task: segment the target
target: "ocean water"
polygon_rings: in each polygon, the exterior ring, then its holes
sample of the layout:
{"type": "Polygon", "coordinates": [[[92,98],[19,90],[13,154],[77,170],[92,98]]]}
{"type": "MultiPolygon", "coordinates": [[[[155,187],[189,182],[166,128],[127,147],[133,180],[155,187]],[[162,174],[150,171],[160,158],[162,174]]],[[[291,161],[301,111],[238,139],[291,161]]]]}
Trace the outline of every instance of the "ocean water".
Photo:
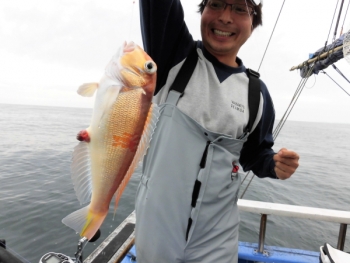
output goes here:
{"type": "MultiPolygon", "coordinates": [[[[52,251],[74,256],[79,238],[75,232],[61,223],[63,217],[80,208],[70,177],[70,166],[73,149],[77,142],[75,138],[77,132],[87,127],[90,121],[92,110],[88,109],[30,106],[0,104],[0,239],[6,239],[8,248],[25,262],[38,262],[43,254],[52,251]]],[[[287,181],[254,178],[243,199],[350,211],[350,173],[350,124],[309,123],[288,121],[276,141],[274,149],[278,151],[282,146],[297,151],[301,157],[299,170],[287,181]]],[[[325,241],[336,246],[339,226],[335,223],[319,222],[308,220],[269,216],[266,234],[266,244],[312,250],[317,250],[325,241]]],[[[101,229],[102,234],[99,240],[86,246],[84,250],[84,256],[90,254],[113,230],[128,215],[134,210],[134,197],[138,183],[137,178],[132,178],[121,200],[115,216],[113,218],[113,202],[109,213],[101,229]]],[[[261,215],[241,212],[240,241],[257,242],[261,215]]],[[[350,238],[347,234],[346,250],[350,252],[350,238]]],[[[248,183],[248,178],[241,187],[241,193],[248,183]]]]}

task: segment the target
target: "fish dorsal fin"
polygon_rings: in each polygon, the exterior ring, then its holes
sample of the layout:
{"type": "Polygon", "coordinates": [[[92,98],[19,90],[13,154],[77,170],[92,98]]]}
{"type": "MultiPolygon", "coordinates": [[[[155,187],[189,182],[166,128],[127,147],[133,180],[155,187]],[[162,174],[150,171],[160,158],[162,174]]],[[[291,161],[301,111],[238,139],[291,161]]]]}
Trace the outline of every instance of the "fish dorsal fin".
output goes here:
{"type": "Polygon", "coordinates": [[[160,114],[160,107],[155,104],[151,104],[151,108],[150,109],[147,117],[142,135],[136,152],[133,160],[123,180],[117,190],[115,194],[115,201],[114,214],[118,206],[119,201],[124,190],[126,186],[134,172],[137,167],[143,166],[139,164],[143,159],[143,158],[146,153],[155,130],[160,114]]]}
{"type": "Polygon", "coordinates": [[[92,97],[99,86],[99,83],[85,83],[78,88],[77,93],[82,96],[85,97],[92,97]]]}
{"type": "Polygon", "coordinates": [[[74,149],[72,160],[71,169],[71,174],[74,187],[77,197],[81,205],[90,202],[92,193],[92,186],[91,173],[90,166],[91,168],[90,162],[91,164],[90,158],[89,143],[85,142],[80,142],[74,149]]]}

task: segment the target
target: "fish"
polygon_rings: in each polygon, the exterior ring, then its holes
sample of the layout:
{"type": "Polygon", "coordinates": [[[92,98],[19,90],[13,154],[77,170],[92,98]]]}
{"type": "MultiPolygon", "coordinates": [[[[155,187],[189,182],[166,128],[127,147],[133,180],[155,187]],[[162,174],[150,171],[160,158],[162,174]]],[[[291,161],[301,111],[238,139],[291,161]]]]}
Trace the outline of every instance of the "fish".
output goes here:
{"type": "Polygon", "coordinates": [[[123,192],[131,176],[140,163],[147,150],[159,116],[159,108],[152,101],[156,85],[157,65],[143,49],[133,42],[125,42],[119,50],[112,58],[105,68],[105,72],[99,83],[86,83],[80,86],[77,91],[81,96],[90,97],[96,94],[90,126],[77,134],[78,143],[73,152],[71,168],[71,176],[76,194],[81,205],[88,203],[88,205],[70,214],[61,220],[64,224],[73,229],[82,236],[90,240],[99,229],[108,214],[111,201],[115,195],[114,214],[123,192]]]}

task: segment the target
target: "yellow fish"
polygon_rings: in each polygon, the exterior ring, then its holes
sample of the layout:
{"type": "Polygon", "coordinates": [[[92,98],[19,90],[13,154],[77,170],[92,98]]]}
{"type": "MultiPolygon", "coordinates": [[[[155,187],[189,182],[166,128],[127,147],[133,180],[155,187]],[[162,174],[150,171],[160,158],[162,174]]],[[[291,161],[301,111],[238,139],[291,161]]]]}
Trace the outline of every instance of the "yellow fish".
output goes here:
{"type": "Polygon", "coordinates": [[[109,210],[109,204],[115,194],[115,210],[120,198],[130,178],[139,162],[143,157],[149,144],[157,119],[157,106],[153,106],[152,100],[156,84],[156,75],[157,67],[155,63],[141,48],[132,42],[126,43],[112,59],[106,67],[104,75],[99,83],[88,83],[79,87],[78,93],[83,96],[92,96],[97,90],[92,118],[90,125],[86,130],[79,132],[77,139],[81,141],[74,149],[72,165],[72,178],[77,197],[81,204],[90,202],[89,205],[65,217],[62,222],[90,240],[101,226],[109,210]]]}

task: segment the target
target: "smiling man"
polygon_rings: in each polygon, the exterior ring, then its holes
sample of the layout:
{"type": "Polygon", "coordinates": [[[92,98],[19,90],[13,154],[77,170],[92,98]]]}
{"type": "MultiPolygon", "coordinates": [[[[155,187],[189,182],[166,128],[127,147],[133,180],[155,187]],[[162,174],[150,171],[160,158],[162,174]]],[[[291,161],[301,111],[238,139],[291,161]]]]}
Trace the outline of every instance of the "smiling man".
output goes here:
{"type": "Polygon", "coordinates": [[[246,171],[251,170],[260,178],[268,177],[272,178],[287,179],[294,173],[298,166],[298,154],[284,148],[277,153],[273,151],[272,131],[275,117],[273,104],[266,85],[259,79],[259,74],[245,68],[241,59],[237,56],[241,47],[249,38],[256,27],[262,24],[262,4],[254,0],[203,0],[200,4],[202,41],[194,41],[184,21],[184,13],[179,0],[140,0],[141,25],[144,48],[157,64],[157,84],[154,102],[161,106],[161,114],[149,148],[143,163],[141,180],[136,197],[136,243],[138,263],[211,262],[229,263],[238,261],[239,213],[237,203],[241,179],[239,173],[240,166],[246,171]]]}
{"type": "MultiPolygon", "coordinates": [[[[244,0],[240,1],[235,1],[232,5],[220,0],[210,0],[205,6],[203,1],[203,7],[207,6],[207,8],[203,8],[201,19],[201,31],[203,44],[205,48],[221,62],[229,66],[237,67],[236,57],[240,48],[250,36],[253,30],[252,21],[254,19],[259,19],[254,17],[254,6],[250,1],[246,3],[244,0]],[[232,13],[236,13],[238,15],[232,15],[232,13]]],[[[261,13],[261,7],[256,7],[259,13],[261,13]]]]}

